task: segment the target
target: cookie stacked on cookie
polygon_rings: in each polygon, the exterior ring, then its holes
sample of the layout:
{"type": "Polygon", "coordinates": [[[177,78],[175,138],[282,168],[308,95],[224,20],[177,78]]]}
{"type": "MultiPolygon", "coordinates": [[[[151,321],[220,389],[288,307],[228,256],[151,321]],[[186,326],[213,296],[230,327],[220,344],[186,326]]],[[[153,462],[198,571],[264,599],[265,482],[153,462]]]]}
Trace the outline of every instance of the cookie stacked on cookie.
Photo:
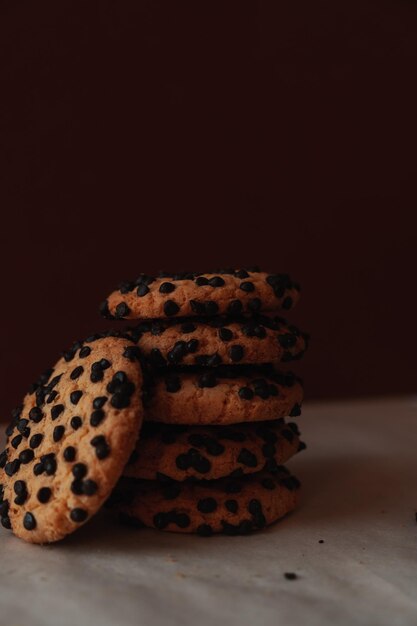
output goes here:
{"type": "Polygon", "coordinates": [[[281,465],[304,447],[292,417],[299,415],[303,393],[300,379],[282,368],[287,362],[301,358],[307,346],[308,337],[276,314],[281,309],[289,311],[299,298],[299,288],[287,275],[263,273],[254,268],[246,270],[227,270],[206,274],[192,273],[154,277],[142,275],[135,281],[122,283],[101,307],[102,314],[111,319],[137,320],[137,326],[92,336],[77,342],[31,386],[6,431],[6,447],[0,455],[0,524],[28,542],[45,543],[60,540],[90,520],[106,501],[116,509],[124,523],[180,532],[195,532],[205,536],[217,532],[240,534],[263,528],[292,510],[296,505],[299,482],[281,465]]]}
{"type": "Polygon", "coordinates": [[[112,502],[125,522],[179,532],[195,532],[204,535],[220,532],[239,534],[262,528],[292,510],[296,504],[299,482],[281,465],[305,445],[300,441],[297,427],[291,420],[286,424],[284,418],[299,415],[303,394],[301,382],[294,374],[279,369],[284,363],[301,358],[307,346],[309,337],[277,315],[279,309],[290,310],[299,298],[299,286],[286,275],[265,273],[254,268],[246,270],[224,270],[207,274],[191,273],[153,277],[142,275],[134,282],[123,282],[101,307],[106,317],[141,321],[129,332],[152,370],[144,425],[135,450],[124,472],[124,477],[112,497],[112,502]]]}

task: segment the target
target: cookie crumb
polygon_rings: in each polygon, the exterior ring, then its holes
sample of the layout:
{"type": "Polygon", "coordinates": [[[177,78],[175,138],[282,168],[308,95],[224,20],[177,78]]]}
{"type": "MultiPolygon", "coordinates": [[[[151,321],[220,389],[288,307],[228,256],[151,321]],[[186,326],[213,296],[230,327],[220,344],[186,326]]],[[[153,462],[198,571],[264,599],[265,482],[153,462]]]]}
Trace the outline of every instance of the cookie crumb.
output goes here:
{"type": "Polygon", "coordinates": [[[321,544],[325,542],[323,541],[325,540],[321,539],[317,542],[321,544]]]}
{"type": "Polygon", "coordinates": [[[298,579],[298,577],[296,573],[292,572],[286,572],[285,571],[284,576],[287,580],[294,580],[298,579]]]}

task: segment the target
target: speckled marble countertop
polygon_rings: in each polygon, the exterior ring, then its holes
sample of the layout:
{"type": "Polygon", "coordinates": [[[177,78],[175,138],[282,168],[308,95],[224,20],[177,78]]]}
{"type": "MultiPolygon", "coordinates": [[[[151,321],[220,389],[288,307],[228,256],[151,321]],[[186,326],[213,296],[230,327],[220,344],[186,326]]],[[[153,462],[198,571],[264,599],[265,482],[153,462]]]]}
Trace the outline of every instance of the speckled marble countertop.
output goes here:
{"type": "Polygon", "coordinates": [[[407,626],[417,623],[417,527],[415,516],[417,509],[417,399],[407,398],[308,404],[298,422],[308,449],[289,463],[303,484],[303,499],[297,511],[268,530],[246,537],[215,536],[208,539],[120,527],[105,512],[60,544],[41,547],[25,544],[4,530],[0,530],[0,626],[70,626],[79,625],[208,626],[215,623],[230,626],[327,626],[344,625],[407,626]],[[286,580],[284,572],[296,572],[297,580],[286,580]]]}

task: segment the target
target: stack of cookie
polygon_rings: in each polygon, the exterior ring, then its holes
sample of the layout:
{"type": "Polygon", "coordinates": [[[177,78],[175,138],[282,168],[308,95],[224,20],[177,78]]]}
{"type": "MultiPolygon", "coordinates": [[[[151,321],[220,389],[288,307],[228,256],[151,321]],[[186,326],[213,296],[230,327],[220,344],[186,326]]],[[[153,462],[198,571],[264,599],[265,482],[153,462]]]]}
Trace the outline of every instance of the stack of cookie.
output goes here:
{"type": "Polygon", "coordinates": [[[299,482],[281,465],[303,447],[295,424],[283,418],[299,415],[302,398],[301,380],[276,365],[300,358],[307,346],[307,336],[275,315],[278,309],[290,310],[297,300],[300,288],[285,275],[271,275],[252,269],[211,273],[153,277],[142,275],[134,282],[124,282],[100,308],[106,317],[141,321],[134,329],[108,332],[75,342],[51,369],[46,370],[30,388],[7,429],[7,444],[0,456],[0,523],[28,542],[43,543],[58,541],[84,524],[107,502],[111,502],[125,522],[181,532],[240,534],[262,528],[295,508],[299,482]]]}
{"type": "Polygon", "coordinates": [[[124,522],[178,532],[196,532],[204,536],[219,532],[239,534],[262,528],[295,508],[299,482],[281,465],[303,447],[296,424],[283,418],[299,416],[303,392],[300,381],[294,374],[278,370],[278,364],[301,358],[307,346],[308,337],[276,314],[278,309],[291,309],[299,297],[299,288],[286,274],[270,275],[255,269],[245,270],[224,270],[209,274],[162,275],[156,278],[142,275],[134,282],[124,282],[102,307],[107,317],[142,320],[131,332],[141,353],[153,369],[145,410],[145,422],[136,447],[112,500],[124,522]]]}

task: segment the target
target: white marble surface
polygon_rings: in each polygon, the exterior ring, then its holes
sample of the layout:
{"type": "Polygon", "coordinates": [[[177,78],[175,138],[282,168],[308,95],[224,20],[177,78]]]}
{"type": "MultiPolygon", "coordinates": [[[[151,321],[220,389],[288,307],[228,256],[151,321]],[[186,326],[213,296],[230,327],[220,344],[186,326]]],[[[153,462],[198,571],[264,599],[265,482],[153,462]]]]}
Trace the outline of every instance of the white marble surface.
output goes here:
{"type": "Polygon", "coordinates": [[[354,626],[358,625],[407,626],[417,623],[417,445],[417,399],[401,398],[307,405],[299,422],[309,448],[290,463],[305,487],[303,501],[298,511],[265,532],[245,537],[214,537],[207,539],[119,527],[104,514],[61,543],[44,547],[24,544],[5,530],[0,530],[0,626],[111,626],[208,626],[215,623],[230,626],[354,626]],[[300,577],[293,581],[286,580],[283,572],[295,572],[300,577]]]}

